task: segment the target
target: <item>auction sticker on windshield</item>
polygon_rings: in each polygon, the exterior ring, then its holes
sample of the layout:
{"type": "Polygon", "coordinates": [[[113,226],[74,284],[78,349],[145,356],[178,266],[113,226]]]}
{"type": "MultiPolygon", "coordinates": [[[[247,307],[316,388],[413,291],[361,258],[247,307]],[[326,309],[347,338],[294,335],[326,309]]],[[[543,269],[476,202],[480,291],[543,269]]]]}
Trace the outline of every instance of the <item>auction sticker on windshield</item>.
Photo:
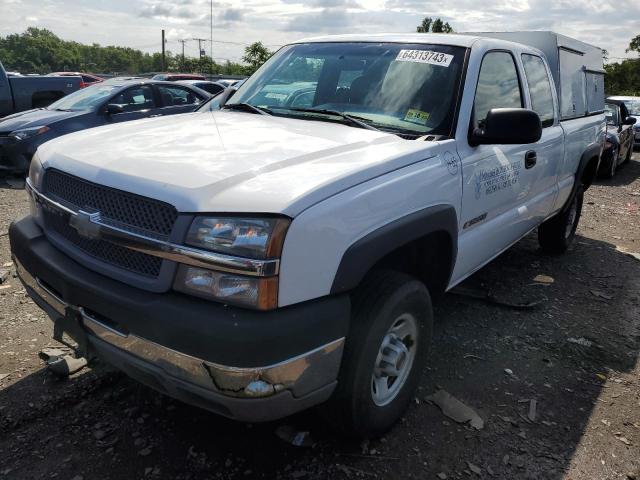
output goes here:
{"type": "Polygon", "coordinates": [[[453,59],[453,55],[437,52],[425,50],[417,50],[401,49],[396,58],[396,61],[423,63],[448,67],[453,59]]]}

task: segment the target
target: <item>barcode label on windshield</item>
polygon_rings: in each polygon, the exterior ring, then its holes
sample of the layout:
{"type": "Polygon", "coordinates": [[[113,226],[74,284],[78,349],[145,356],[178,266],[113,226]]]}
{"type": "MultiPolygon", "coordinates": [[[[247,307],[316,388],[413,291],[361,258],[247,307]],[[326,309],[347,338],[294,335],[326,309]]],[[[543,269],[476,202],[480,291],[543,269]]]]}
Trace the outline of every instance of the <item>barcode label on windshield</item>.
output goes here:
{"type": "Polygon", "coordinates": [[[423,50],[413,50],[403,49],[397,54],[396,61],[424,63],[448,67],[453,59],[453,55],[438,52],[423,50]]]}

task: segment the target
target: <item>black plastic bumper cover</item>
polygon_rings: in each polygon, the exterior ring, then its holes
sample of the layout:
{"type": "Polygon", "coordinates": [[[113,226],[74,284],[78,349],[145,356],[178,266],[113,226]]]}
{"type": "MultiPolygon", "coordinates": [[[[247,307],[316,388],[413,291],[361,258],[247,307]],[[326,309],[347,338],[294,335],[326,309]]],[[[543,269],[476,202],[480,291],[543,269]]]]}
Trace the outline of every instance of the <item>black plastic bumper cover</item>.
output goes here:
{"type": "Polygon", "coordinates": [[[84,307],[107,319],[117,322],[118,328],[183,353],[214,363],[239,367],[257,367],[271,365],[305,353],[329,342],[347,335],[350,315],[350,302],[347,295],[336,295],[266,312],[230,307],[175,292],[153,293],[137,289],[86,269],[52,246],[32,217],[28,216],[13,223],[9,231],[12,252],[30,273],[44,282],[69,304],[84,307]]]}

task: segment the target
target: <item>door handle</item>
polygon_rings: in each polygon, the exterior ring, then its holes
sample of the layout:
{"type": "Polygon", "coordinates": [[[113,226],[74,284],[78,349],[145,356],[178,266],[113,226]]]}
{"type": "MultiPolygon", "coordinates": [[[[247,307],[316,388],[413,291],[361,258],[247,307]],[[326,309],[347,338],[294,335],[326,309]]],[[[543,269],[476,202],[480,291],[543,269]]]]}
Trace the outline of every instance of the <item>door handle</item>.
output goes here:
{"type": "Polygon", "coordinates": [[[536,165],[537,161],[537,153],[532,150],[525,153],[525,169],[529,169],[536,165]]]}
{"type": "Polygon", "coordinates": [[[149,118],[153,118],[162,116],[164,114],[153,114],[155,115],[150,115],[149,118]]]}

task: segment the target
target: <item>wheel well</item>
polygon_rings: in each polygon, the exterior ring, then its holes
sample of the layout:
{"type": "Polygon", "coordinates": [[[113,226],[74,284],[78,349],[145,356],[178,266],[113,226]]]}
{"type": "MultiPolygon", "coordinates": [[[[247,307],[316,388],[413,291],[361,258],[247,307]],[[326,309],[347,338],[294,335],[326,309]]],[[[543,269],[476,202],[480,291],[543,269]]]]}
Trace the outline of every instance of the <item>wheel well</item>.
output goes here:
{"type": "Polygon", "coordinates": [[[42,108],[47,106],[63,97],[64,97],[64,93],[60,91],[37,91],[32,96],[32,108],[42,108]]]}
{"type": "Polygon", "coordinates": [[[436,231],[408,243],[392,251],[373,265],[364,278],[368,277],[372,272],[381,269],[389,269],[409,274],[421,280],[427,287],[432,297],[436,298],[444,293],[449,282],[453,266],[454,252],[453,242],[449,234],[444,231],[436,231]]]}
{"type": "Polygon", "coordinates": [[[588,161],[582,172],[580,179],[584,190],[587,190],[591,185],[596,177],[598,168],[599,158],[595,156],[588,160],[588,161]]]}

